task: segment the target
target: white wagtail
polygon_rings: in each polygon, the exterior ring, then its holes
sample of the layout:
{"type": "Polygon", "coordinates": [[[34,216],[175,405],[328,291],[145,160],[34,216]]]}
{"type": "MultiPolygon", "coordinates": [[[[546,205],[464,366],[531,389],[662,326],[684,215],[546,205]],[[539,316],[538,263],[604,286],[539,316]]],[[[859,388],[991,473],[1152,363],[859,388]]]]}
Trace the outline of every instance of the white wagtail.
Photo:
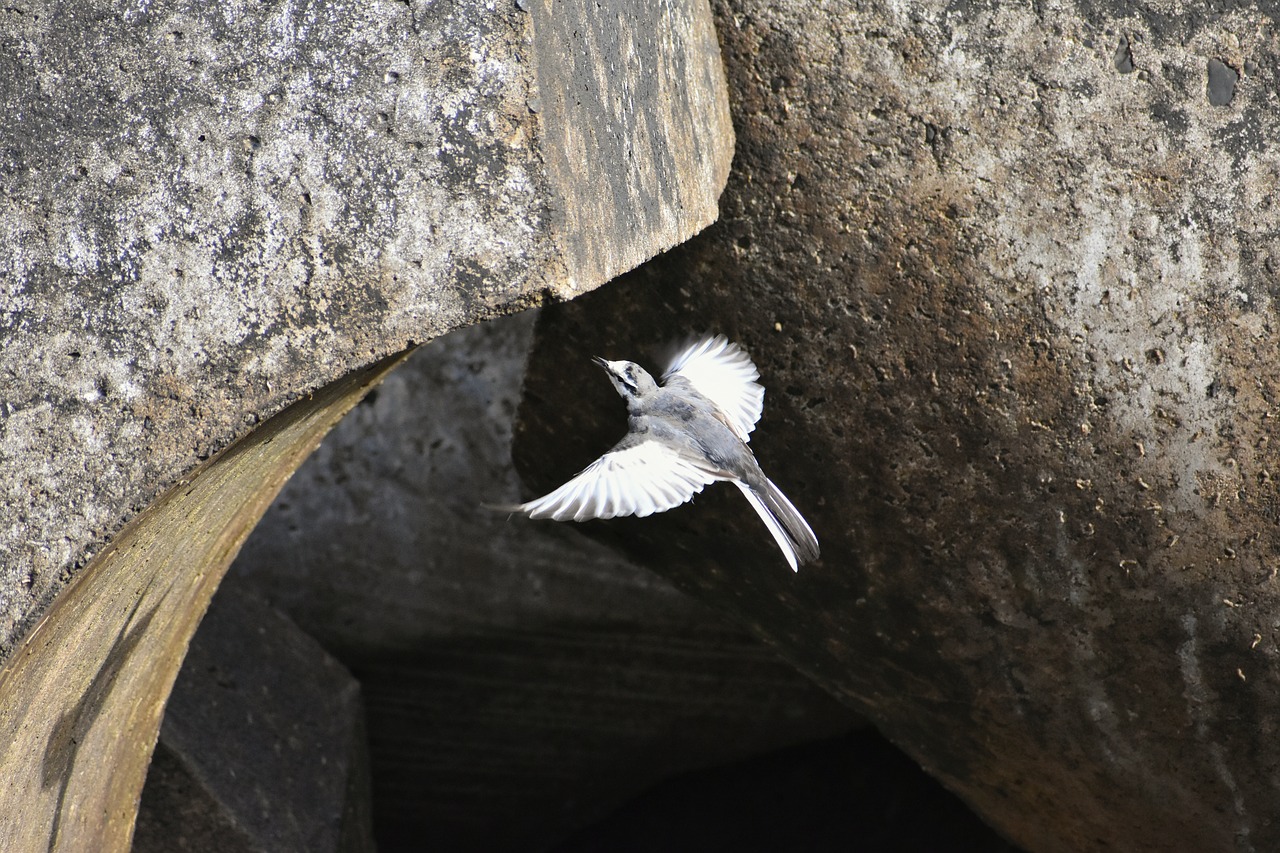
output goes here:
{"type": "Polygon", "coordinates": [[[681,505],[713,481],[729,481],[738,487],[767,526],[793,570],[820,555],[816,535],[795,507],[765,475],[747,444],[763,408],[764,388],[755,381],[760,374],[744,351],[723,336],[708,336],[678,353],[663,373],[661,386],[641,367],[633,362],[592,359],[604,368],[619,394],[628,402],[629,431],[619,443],[569,481],[543,497],[522,504],[492,507],[499,510],[525,513],[534,518],[581,521],[627,515],[645,516],[681,505]]]}

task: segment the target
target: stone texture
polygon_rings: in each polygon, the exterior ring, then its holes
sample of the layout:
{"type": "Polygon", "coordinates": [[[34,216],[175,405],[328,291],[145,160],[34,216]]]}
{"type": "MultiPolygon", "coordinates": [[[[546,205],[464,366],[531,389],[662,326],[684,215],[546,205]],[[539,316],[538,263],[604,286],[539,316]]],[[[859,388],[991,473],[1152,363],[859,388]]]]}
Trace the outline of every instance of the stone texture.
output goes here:
{"type": "Polygon", "coordinates": [[[367,745],[360,686],[344,668],[289,619],[234,584],[220,591],[196,634],[166,708],[159,746],[166,755],[144,786],[133,847],[134,851],[171,850],[195,843],[207,848],[306,853],[373,851],[367,745]]]}
{"type": "Polygon", "coordinates": [[[717,47],[705,3],[571,3],[456,2],[199,3],[175,0],[140,6],[103,0],[34,0],[0,10],[0,242],[0,548],[0,657],[77,569],[138,511],[200,461],[290,402],[348,372],[463,324],[555,296],[581,293],[696,232],[713,219],[733,148],[717,47]]]}
{"type": "Polygon", "coordinates": [[[535,523],[482,509],[482,502],[508,499],[519,488],[509,457],[512,425],[535,319],[531,312],[460,330],[426,345],[346,418],[288,484],[245,546],[223,587],[249,586],[262,591],[359,676],[368,711],[379,847],[385,850],[542,850],[665,776],[848,730],[861,722],[743,631],[571,527],[535,523]]]}
{"type": "Polygon", "coordinates": [[[1275,409],[1280,393],[1275,279],[1279,262],[1280,54],[1274,8],[1244,3],[1211,18],[1194,4],[1067,3],[1033,8],[985,3],[840,6],[723,0],[717,6],[739,147],[720,222],[706,234],[609,288],[543,312],[517,434],[516,458],[533,494],[560,482],[608,446],[623,430],[623,408],[588,356],[636,358],[689,330],[715,329],[743,342],[760,365],[769,395],[753,444],[765,469],[809,517],[823,544],[823,560],[793,576],[740,496],[722,486],[661,517],[586,525],[767,638],[792,662],[850,703],[1011,839],[1029,850],[1275,849],[1280,843],[1277,786],[1280,669],[1275,409]],[[1210,79],[1210,59],[1239,72],[1229,104],[1210,79]]]}

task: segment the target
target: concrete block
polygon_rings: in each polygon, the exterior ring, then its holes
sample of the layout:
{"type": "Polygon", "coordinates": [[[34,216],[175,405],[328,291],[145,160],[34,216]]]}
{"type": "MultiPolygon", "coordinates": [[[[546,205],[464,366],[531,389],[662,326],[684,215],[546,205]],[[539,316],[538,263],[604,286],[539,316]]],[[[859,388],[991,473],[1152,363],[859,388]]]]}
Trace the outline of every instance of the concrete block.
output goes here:
{"type": "Polygon", "coordinates": [[[231,582],[218,592],[197,632],[166,707],[157,754],[142,794],[134,851],[190,849],[188,845],[278,853],[366,853],[373,850],[366,728],[360,686],[350,673],[285,616],[242,587],[231,582]]]}
{"type": "Polygon", "coordinates": [[[823,544],[823,560],[793,576],[734,490],[709,487],[694,504],[653,518],[599,526],[650,566],[767,638],[788,660],[851,704],[1016,844],[1031,850],[1268,850],[1280,846],[1275,774],[1280,748],[1268,733],[1280,728],[1276,495],[1280,328],[1276,318],[1280,159],[1275,8],[1248,2],[1214,17],[1189,2],[1159,8],[1071,1],[1048,8],[936,3],[852,8],[738,0],[717,3],[739,148],[719,224],[626,282],[543,314],[515,451],[533,494],[562,480],[616,439],[622,408],[588,356],[643,358],[673,332],[718,330],[743,343],[760,366],[767,395],[753,445],[764,468],[808,517],[823,544]]]}

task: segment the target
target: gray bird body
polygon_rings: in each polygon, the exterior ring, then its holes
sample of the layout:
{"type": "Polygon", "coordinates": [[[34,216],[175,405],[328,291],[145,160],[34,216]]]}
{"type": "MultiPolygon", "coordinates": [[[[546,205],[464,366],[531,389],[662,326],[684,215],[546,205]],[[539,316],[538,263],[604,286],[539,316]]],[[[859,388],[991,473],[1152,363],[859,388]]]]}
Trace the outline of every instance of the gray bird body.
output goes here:
{"type": "Polygon", "coordinates": [[[578,521],[632,514],[643,516],[680,505],[713,481],[730,481],[739,488],[766,525],[793,570],[820,555],[816,536],[795,507],[764,474],[746,442],[763,408],[763,388],[755,382],[759,374],[744,352],[721,336],[702,339],[679,354],[665,372],[661,386],[635,362],[597,360],[629,407],[629,429],[625,437],[607,453],[564,485],[545,496],[523,504],[496,508],[527,513],[530,517],[578,521]]]}

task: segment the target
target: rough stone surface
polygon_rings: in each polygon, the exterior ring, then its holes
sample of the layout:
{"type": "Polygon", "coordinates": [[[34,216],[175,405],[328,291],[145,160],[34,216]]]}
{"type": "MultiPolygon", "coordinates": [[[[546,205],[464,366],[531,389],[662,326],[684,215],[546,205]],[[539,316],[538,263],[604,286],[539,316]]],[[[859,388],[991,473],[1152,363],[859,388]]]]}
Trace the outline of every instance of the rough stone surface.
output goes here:
{"type": "Polygon", "coordinates": [[[345,419],[284,489],[239,556],[222,588],[255,587],[325,645],[360,679],[368,713],[379,847],[385,850],[540,850],[665,776],[848,730],[861,722],[742,630],[572,527],[532,522],[483,509],[481,503],[510,499],[519,488],[508,452],[534,317],[531,312],[456,331],[425,346],[345,419]]]}
{"type": "Polygon", "coordinates": [[[769,395],[753,444],[765,469],[809,517],[823,544],[823,560],[793,576],[740,496],[722,486],[661,517],[589,525],[716,606],[732,611],[814,678],[845,698],[1018,844],[1032,850],[1276,849],[1279,845],[1280,628],[1278,454],[1272,435],[1280,384],[1276,278],[1280,257],[1280,81],[1275,9],[1242,2],[1211,18],[1197,5],[1070,2],[1033,8],[989,3],[842,6],[726,0],[716,4],[739,146],[718,226],[621,283],[543,313],[516,451],[531,494],[556,484],[607,447],[622,432],[623,408],[588,356],[637,357],[685,331],[714,328],[742,341],[759,363],[769,395]],[[1210,102],[1210,59],[1240,71],[1229,105],[1210,102]]]}
{"type": "Polygon", "coordinates": [[[232,586],[219,592],[196,635],[167,705],[159,742],[166,756],[143,790],[133,850],[171,850],[181,846],[187,822],[208,827],[226,849],[311,853],[373,850],[364,711],[359,685],[353,676],[289,619],[243,589],[232,586]],[[200,817],[192,813],[175,822],[168,810],[177,805],[171,790],[187,788],[179,814],[203,803],[200,817]]]}
{"type": "Polygon", "coordinates": [[[591,288],[712,222],[732,150],[718,53],[705,3],[538,3],[493,2],[159,3],[35,0],[0,11],[0,284],[0,655],[82,562],[167,485],[267,415],[359,366],[468,322],[540,300],[545,291],[565,297],[591,288]]]}

